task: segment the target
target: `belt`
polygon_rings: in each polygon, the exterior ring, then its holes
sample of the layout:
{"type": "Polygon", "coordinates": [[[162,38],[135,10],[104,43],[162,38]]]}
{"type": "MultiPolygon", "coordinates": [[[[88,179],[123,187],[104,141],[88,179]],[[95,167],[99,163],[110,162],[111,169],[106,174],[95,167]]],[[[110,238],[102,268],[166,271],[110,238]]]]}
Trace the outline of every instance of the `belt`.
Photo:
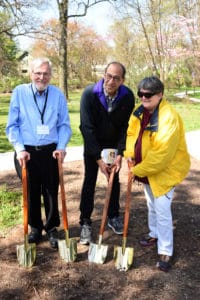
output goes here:
{"type": "Polygon", "coordinates": [[[56,144],[55,143],[51,143],[53,144],[43,145],[37,146],[25,145],[25,149],[29,151],[39,151],[48,150],[52,150],[56,148],[56,144]]]}

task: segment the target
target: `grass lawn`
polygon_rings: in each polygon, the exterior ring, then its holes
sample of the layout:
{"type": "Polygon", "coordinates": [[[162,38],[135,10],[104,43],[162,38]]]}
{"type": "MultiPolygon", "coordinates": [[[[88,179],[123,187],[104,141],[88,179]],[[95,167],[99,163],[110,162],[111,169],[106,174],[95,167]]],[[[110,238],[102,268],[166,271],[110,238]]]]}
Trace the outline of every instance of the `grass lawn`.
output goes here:
{"type": "Polygon", "coordinates": [[[186,132],[200,129],[199,114],[200,116],[200,101],[199,103],[195,102],[191,102],[190,100],[180,101],[173,101],[171,102],[174,106],[181,116],[183,120],[186,132]]]}
{"type": "Polygon", "coordinates": [[[22,219],[21,206],[22,197],[21,192],[20,192],[7,191],[6,187],[0,187],[0,236],[10,227],[14,226],[14,225],[22,223],[22,219]]]}

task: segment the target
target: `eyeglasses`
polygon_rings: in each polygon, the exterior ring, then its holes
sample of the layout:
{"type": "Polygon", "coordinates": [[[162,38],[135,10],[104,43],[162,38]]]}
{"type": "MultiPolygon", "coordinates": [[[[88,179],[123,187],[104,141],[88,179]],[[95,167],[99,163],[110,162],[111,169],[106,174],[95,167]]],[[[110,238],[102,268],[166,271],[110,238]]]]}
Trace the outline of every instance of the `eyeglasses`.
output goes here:
{"type": "Polygon", "coordinates": [[[107,73],[105,75],[105,79],[108,81],[110,81],[112,78],[114,82],[118,82],[121,81],[121,77],[119,76],[112,76],[111,74],[107,73]]]}
{"type": "Polygon", "coordinates": [[[33,72],[34,75],[38,77],[42,76],[45,77],[49,77],[50,75],[50,73],[43,72],[45,73],[41,72],[33,72]]]}
{"type": "Polygon", "coordinates": [[[138,92],[137,94],[139,98],[142,98],[143,96],[148,99],[155,95],[157,93],[148,93],[147,91],[147,93],[139,91],[138,92]]]}

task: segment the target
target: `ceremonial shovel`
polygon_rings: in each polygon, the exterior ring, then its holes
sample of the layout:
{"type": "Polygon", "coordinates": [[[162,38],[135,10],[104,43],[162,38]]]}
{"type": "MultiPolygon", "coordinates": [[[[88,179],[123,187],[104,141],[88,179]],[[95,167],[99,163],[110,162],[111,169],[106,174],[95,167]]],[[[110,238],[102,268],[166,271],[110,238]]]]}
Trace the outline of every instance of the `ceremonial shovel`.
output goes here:
{"type": "Polygon", "coordinates": [[[106,192],[106,196],[104,205],[102,219],[99,234],[99,239],[98,244],[92,243],[90,243],[88,254],[88,258],[89,262],[94,262],[99,264],[103,264],[105,261],[107,255],[108,245],[102,245],[102,242],[105,225],[110,200],[112,189],[114,177],[116,169],[115,165],[114,167],[112,167],[108,183],[108,186],[106,192]]]}
{"type": "Polygon", "coordinates": [[[27,173],[26,162],[27,161],[23,160],[22,171],[22,180],[23,200],[23,212],[24,232],[24,244],[22,245],[17,245],[17,257],[19,264],[20,265],[26,267],[32,267],[35,261],[36,257],[36,244],[34,243],[28,243],[28,192],[27,173]]]}
{"type": "Polygon", "coordinates": [[[124,226],[122,243],[122,247],[116,246],[114,248],[114,255],[115,265],[118,270],[123,271],[127,271],[131,266],[133,261],[134,249],[135,248],[126,247],[127,237],[129,218],[130,212],[131,192],[132,183],[133,179],[133,175],[130,170],[130,167],[129,169],[128,180],[126,198],[125,209],[124,222],[124,226]]]}
{"type": "Polygon", "coordinates": [[[65,192],[63,176],[63,169],[61,160],[58,158],[59,177],[60,187],[61,197],[62,205],[62,209],[63,225],[65,233],[65,240],[58,240],[58,245],[59,253],[62,259],[66,262],[72,262],[76,260],[77,254],[77,241],[74,239],[69,238],[68,222],[67,215],[66,201],[65,196],[65,192]]]}

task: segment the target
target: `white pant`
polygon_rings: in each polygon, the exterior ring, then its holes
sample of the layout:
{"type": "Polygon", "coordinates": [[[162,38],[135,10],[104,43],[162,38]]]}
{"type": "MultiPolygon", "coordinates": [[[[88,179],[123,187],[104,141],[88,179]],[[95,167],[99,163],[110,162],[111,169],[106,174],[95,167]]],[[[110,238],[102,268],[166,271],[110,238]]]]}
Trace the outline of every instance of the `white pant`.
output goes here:
{"type": "Polygon", "coordinates": [[[144,184],[144,191],[147,202],[148,212],[148,225],[150,230],[149,235],[158,239],[157,245],[158,249],[158,255],[165,255],[172,256],[173,254],[173,226],[171,209],[171,205],[175,187],[171,189],[168,193],[157,198],[153,196],[150,186],[148,184],[144,184]]]}

